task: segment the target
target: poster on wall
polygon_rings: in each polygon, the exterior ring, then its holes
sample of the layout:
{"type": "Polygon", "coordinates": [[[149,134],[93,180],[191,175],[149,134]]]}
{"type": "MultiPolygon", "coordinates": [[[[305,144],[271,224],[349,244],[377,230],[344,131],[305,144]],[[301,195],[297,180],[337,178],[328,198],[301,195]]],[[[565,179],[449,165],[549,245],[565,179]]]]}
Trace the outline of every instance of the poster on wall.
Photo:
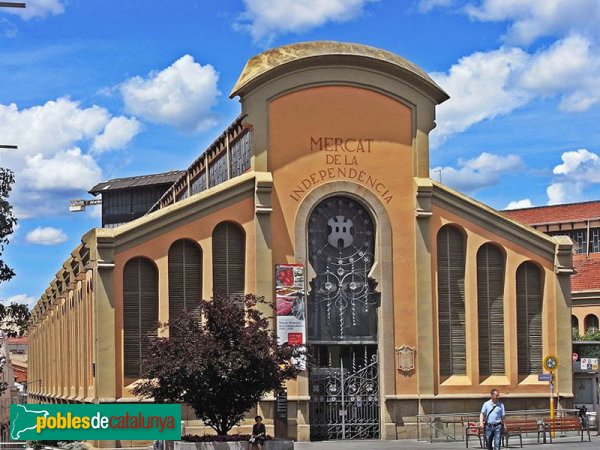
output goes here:
{"type": "Polygon", "coordinates": [[[305,344],[305,315],[304,266],[301,264],[277,264],[275,268],[275,281],[277,328],[278,343],[281,345],[286,343],[292,346],[297,346],[305,344]]]}

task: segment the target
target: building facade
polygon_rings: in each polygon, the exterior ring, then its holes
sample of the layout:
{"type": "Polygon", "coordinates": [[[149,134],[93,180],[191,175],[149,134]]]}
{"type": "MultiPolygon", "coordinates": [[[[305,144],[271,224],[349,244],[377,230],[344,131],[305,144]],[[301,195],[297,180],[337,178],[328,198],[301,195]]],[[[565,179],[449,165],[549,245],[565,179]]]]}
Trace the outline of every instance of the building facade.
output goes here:
{"type": "MultiPolygon", "coordinates": [[[[39,402],[137,402],[130,389],[138,377],[145,335],[156,332],[156,320],[165,321],[201,296],[207,298],[217,288],[233,297],[248,292],[280,300],[280,268],[296,269],[300,286],[292,314],[302,325],[287,342],[306,342],[312,357],[306,370],[287,385],[289,437],[300,440],[377,438],[394,439],[408,435],[419,414],[478,410],[493,386],[502,390],[511,409],[547,407],[548,385],[538,380],[544,354],[570,361],[570,277],[572,270],[572,244],[568,238],[543,234],[430,179],[428,134],[435,126],[435,107],[449,96],[420,69],[397,55],[357,44],[314,42],[271,49],[248,61],[230,95],[241,101],[241,114],[172,186],[145,216],[119,227],[90,229],[34,308],[30,338],[30,378],[43,380],[29,398],[39,402]]],[[[572,393],[570,364],[558,367],[557,390],[562,406],[569,405],[572,393]]],[[[274,398],[268,397],[257,406],[270,425],[274,415],[274,398]]],[[[272,325],[279,330],[285,321],[280,314],[272,325]]],[[[274,310],[261,306],[270,317],[274,310]]]]}
{"type": "Polygon", "coordinates": [[[599,330],[600,308],[600,200],[578,203],[518,209],[503,212],[509,217],[530,226],[549,235],[565,235],[570,237],[574,244],[574,251],[573,264],[575,272],[572,278],[572,327],[580,336],[599,330]]]}

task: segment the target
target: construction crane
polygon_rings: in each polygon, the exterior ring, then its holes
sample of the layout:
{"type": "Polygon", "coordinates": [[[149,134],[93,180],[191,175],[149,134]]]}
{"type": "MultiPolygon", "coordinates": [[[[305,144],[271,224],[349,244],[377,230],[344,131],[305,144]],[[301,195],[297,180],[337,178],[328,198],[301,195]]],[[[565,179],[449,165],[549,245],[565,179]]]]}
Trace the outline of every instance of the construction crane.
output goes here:
{"type": "Polygon", "coordinates": [[[99,205],[103,204],[101,199],[93,199],[87,200],[81,199],[77,199],[75,200],[71,200],[70,202],[69,211],[72,212],[80,212],[84,211],[86,206],[99,205]]]}

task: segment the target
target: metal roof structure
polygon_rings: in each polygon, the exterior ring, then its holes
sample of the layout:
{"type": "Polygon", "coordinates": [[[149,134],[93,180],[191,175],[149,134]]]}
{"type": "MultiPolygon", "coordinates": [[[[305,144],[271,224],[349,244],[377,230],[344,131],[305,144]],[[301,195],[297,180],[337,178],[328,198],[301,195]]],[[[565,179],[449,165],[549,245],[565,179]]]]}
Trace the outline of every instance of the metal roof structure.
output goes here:
{"type": "Polygon", "coordinates": [[[171,171],[163,173],[145,175],[123,178],[118,178],[103,182],[96,185],[87,192],[95,196],[102,193],[102,192],[146,186],[155,185],[172,184],[187,172],[184,171],[171,171]]]}

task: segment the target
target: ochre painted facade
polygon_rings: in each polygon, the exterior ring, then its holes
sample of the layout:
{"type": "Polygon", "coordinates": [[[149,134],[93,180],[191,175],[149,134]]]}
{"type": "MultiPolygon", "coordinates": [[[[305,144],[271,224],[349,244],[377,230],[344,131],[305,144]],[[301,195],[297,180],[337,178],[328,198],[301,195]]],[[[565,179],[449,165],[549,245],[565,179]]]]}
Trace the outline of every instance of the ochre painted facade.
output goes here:
{"type": "MultiPolygon", "coordinates": [[[[329,198],[345,198],[365,209],[374,224],[374,260],[369,274],[378,294],[377,327],[379,438],[394,439],[413,434],[417,414],[476,411],[492,387],[499,387],[511,409],[546,407],[548,386],[537,381],[537,373],[519,376],[517,357],[517,269],[523,262],[532,262],[542,275],[542,354],[557,354],[562,361],[570,361],[570,303],[571,241],[561,237],[550,237],[512,221],[481,204],[429,179],[429,133],[435,126],[435,106],[448,97],[423,71],[393,54],[355,44],[310,43],[270,50],[249,61],[231,95],[240,97],[244,125],[251,130],[251,167],[246,173],[115,229],[94,229],[83,237],[81,246],[64,265],[79,268],[66,284],[62,270],[35,308],[30,341],[32,379],[43,380],[32,396],[37,401],[134,401],[129,387],[134,380],[123,376],[123,268],[130,259],[141,256],[153,262],[159,273],[159,320],[168,321],[168,250],[177,239],[190,239],[202,248],[203,297],[209,297],[212,290],[212,232],[223,221],[239,224],[245,235],[245,290],[273,299],[275,264],[295,263],[305,265],[307,286],[316,276],[307,241],[312,213],[329,198]],[[466,345],[466,373],[441,376],[439,357],[437,238],[439,230],[449,223],[461,232],[465,241],[464,322],[466,345]],[[505,257],[504,306],[504,373],[488,376],[479,374],[476,252],[485,243],[497,244],[505,257]],[[414,348],[414,369],[400,370],[398,348],[414,348]],[[79,371],[69,376],[67,361],[79,371]],[[72,295],[77,299],[70,310],[68,304],[72,295]]],[[[297,440],[311,439],[311,382],[306,370],[288,384],[288,435],[297,440]]],[[[572,396],[570,364],[563,364],[558,369],[558,394],[564,407],[572,396]]],[[[273,398],[266,398],[258,407],[271,427],[273,416],[273,398]]]]}

